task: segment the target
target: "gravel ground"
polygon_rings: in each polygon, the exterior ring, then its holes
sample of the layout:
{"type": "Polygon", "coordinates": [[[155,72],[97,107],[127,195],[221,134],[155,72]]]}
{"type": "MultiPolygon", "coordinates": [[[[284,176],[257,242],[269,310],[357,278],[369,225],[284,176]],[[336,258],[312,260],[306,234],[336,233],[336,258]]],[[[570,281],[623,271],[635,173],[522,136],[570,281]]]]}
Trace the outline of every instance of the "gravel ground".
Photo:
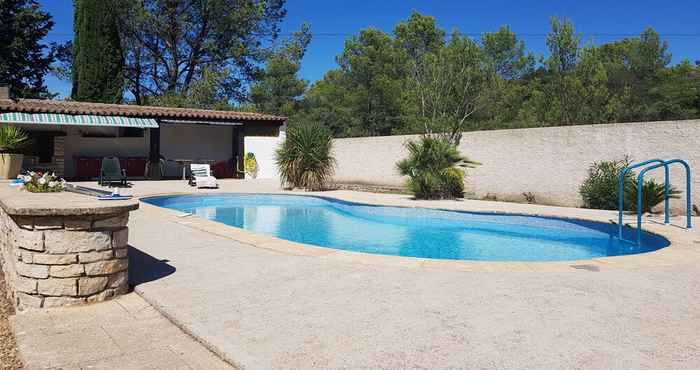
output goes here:
{"type": "Polygon", "coordinates": [[[17,350],[15,340],[10,327],[8,319],[9,315],[13,314],[14,312],[12,305],[6,298],[5,285],[2,271],[0,268],[0,369],[13,369],[24,369],[17,350]]]}

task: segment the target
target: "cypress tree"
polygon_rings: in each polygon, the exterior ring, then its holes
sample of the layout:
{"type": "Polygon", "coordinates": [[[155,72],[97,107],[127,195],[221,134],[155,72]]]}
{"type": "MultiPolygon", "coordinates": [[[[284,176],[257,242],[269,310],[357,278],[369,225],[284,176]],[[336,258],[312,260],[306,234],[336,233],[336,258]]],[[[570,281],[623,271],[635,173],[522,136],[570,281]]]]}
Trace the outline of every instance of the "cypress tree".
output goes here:
{"type": "Polygon", "coordinates": [[[80,101],[111,103],[121,103],[123,98],[124,80],[124,54],[121,46],[117,21],[118,4],[120,0],[75,0],[74,27],[75,40],[73,52],[72,89],[72,99],[80,101]]]}

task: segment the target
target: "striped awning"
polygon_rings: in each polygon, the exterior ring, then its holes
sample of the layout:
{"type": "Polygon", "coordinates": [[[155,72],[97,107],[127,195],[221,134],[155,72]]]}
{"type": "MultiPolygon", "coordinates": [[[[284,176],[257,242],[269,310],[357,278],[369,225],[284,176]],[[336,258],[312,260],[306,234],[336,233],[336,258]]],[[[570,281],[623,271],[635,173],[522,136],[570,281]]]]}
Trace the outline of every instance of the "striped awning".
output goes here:
{"type": "Polygon", "coordinates": [[[113,127],[152,128],[159,128],[158,124],[155,119],[145,118],[114,116],[80,115],[59,114],[49,113],[31,113],[10,112],[6,113],[0,113],[0,123],[30,124],[45,125],[67,125],[90,126],[113,127]]]}

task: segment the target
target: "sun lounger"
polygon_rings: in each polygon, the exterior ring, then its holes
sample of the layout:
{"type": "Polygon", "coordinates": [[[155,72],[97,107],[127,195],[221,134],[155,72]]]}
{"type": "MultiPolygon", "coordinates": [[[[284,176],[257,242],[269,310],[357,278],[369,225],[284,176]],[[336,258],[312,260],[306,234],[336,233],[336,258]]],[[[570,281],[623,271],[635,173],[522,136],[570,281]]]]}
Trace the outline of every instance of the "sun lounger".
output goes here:
{"type": "Polygon", "coordinates": [[[217,179],[211,175],[211,170],[209,164],[191,164],[190,167],[191,175],[190,184],[199,188],[218,188],[217,179]]]}

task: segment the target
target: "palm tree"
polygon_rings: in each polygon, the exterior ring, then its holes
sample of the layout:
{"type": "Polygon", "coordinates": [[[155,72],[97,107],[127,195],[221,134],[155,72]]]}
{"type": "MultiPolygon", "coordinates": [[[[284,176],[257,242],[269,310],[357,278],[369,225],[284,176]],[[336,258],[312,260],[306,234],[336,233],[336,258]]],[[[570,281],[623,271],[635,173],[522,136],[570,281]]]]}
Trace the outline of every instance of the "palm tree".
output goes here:
{"type": "Polygon", "coordinates": [[[296,126],[288,127],[286,139],[282,145],[276,152],[276,162],[282,183],[285,188],[303,188],[311,191],[324,189],[334,173],[335,160],[332,154],[332,138],[325,127],[315,124],[303,124],[296,126]]]}
{"type": "Polygon", "coordinates": [[[398,162],[397,167],[401,175],[408,176],[407,187],[418,199],[439,199],[462,198],[464,191],[464,179],[465,173],[463,168],[472,168],[479,164],[461,155],[455,146],[444,138],[425,136],[418,141],[410,141],[405,145],[409,153],[408,157],[398,162]]]}

